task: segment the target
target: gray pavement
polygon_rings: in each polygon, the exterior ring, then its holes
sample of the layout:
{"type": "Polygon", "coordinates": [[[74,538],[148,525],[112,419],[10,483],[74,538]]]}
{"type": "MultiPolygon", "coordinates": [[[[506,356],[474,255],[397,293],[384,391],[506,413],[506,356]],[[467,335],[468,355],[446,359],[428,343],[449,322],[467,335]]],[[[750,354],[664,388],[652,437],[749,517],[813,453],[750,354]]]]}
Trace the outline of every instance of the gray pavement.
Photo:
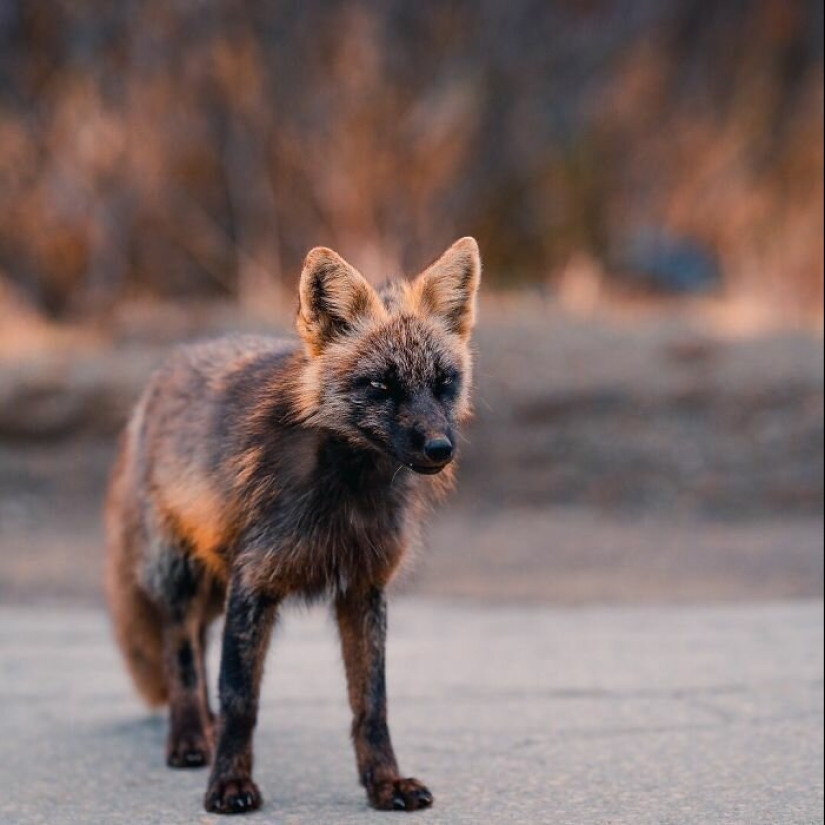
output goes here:
{"type": "MultiPolygon", "coordinates": [[[[266,798],[265,808],[249,821],[321,825],[396,821],[408,816],[421,823],[515,823],[671,825],[818,823],[823,821],[823,604],[817,601],[710,607],[564,609],[497,607],[402,599],[392,604],[389,661],[391,715],[395,744],[404,770],[428,782],[437,799],[434,810],[412,815],[369,812],[355,779],[343,678],[333,627],[323,610],[288,612],[270,651],[257,741],[257,778],[266,798]]],[[[163,766],[164,718],[147,714],[134,696],[110,641],[105,617],[99,612],[69,608],[0,607],[0,823],[171,825],[220,821],[201,810],[205,771],[175,772],[163,766]]]]}

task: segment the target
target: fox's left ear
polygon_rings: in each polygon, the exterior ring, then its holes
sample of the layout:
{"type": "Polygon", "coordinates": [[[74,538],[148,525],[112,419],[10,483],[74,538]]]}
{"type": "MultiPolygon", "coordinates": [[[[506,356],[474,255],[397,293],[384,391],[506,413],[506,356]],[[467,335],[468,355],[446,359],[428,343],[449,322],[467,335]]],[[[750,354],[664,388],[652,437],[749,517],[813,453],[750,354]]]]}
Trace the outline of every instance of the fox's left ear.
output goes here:
{"type": "Polygon", "coordinates": [[[413,290],[420,311],[437,316],[446,324],[449,330],[465,340],[469,338],[475,322],[477,294],[481,278],[481,263],[478,245],[473,237],[464,237],[456,242],[414,281],[413,290]]]}

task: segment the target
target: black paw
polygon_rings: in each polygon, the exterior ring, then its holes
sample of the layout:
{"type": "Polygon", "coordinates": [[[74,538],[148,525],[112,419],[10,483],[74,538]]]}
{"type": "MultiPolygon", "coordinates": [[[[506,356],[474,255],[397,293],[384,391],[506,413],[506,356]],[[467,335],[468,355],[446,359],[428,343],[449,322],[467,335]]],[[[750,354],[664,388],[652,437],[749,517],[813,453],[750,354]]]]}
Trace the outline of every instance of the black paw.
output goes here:
{"type": "Polygon", "coordinates": [[[236,778],[220,779],[214,780],[210,785],[205,796],[204,805],[207,812],[222,814],[236,814],[250,812],[259,809],[263,801],[259,790],[254,782],[248,777],[234,777],[236,778]]]}
{"type": "Polygon", "coordinates": [[[170,741],[167,748],[167,765],[176,768],[196,768],[208,765],[210,761],[211,749],[207,738],[201,734],[195,735],[184,735],[170,741]]]}
{"type": "Polygon", "coordinates": [[[378,810],[414,811],[431,807],[434,800],[432,793],[421,783],[417,779],[408,778],[376,783],[368,792],[370,803],[378,810]]]}

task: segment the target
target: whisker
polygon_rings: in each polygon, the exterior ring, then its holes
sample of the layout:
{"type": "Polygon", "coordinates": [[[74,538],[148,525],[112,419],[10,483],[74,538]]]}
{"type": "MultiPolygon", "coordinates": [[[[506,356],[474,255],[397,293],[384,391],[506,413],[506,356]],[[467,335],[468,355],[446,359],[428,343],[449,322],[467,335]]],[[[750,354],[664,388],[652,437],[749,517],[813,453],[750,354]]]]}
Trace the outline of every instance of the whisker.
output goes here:
{"type": "Polygon", "coordinates": [[[396,478],[400,472],[404,469],[405,469],[403,464],[401,464],[397,469],[393,475],[388,489],[392,489],[394,483],[396,478]]]}

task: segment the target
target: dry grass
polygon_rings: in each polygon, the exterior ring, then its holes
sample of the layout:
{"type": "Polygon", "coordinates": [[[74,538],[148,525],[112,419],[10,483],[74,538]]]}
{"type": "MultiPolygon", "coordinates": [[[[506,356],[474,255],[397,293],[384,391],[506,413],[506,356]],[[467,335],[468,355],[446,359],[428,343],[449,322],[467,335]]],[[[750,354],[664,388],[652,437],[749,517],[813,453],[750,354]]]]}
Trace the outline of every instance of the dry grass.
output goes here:
{"type": "MultiPolygon", "coordinates": [[[[447,5],[389,0],[381,5],[323,0],[262,5],[219,0],[209,6],[128,0],[118,3],[20,4],[0,18],[0,267],[32,304],[52,317],[103,319],[115,303],[138,296],[234,298],[248,311],[264,306],[289,307],[301,256],[314,244],[333,245],[375,280],[426,264],[426,258],[463,233],[480,236],[490,284],[554,283],[589,260],[611,283],[650,262],[627,259],[626,250],[644,233],[687,245],[714,261],[730,304],[741,315],[775,314],[781,323],[823,318],[823,77],[821,49],[810,33],[822,28],[822,3],[815,0],[750,0],[737,4],[684,0],[604,0],[581,4],[455,0],[447,5]]],[[[588,300],[586,282],[573,287],[588,300]]]]}

